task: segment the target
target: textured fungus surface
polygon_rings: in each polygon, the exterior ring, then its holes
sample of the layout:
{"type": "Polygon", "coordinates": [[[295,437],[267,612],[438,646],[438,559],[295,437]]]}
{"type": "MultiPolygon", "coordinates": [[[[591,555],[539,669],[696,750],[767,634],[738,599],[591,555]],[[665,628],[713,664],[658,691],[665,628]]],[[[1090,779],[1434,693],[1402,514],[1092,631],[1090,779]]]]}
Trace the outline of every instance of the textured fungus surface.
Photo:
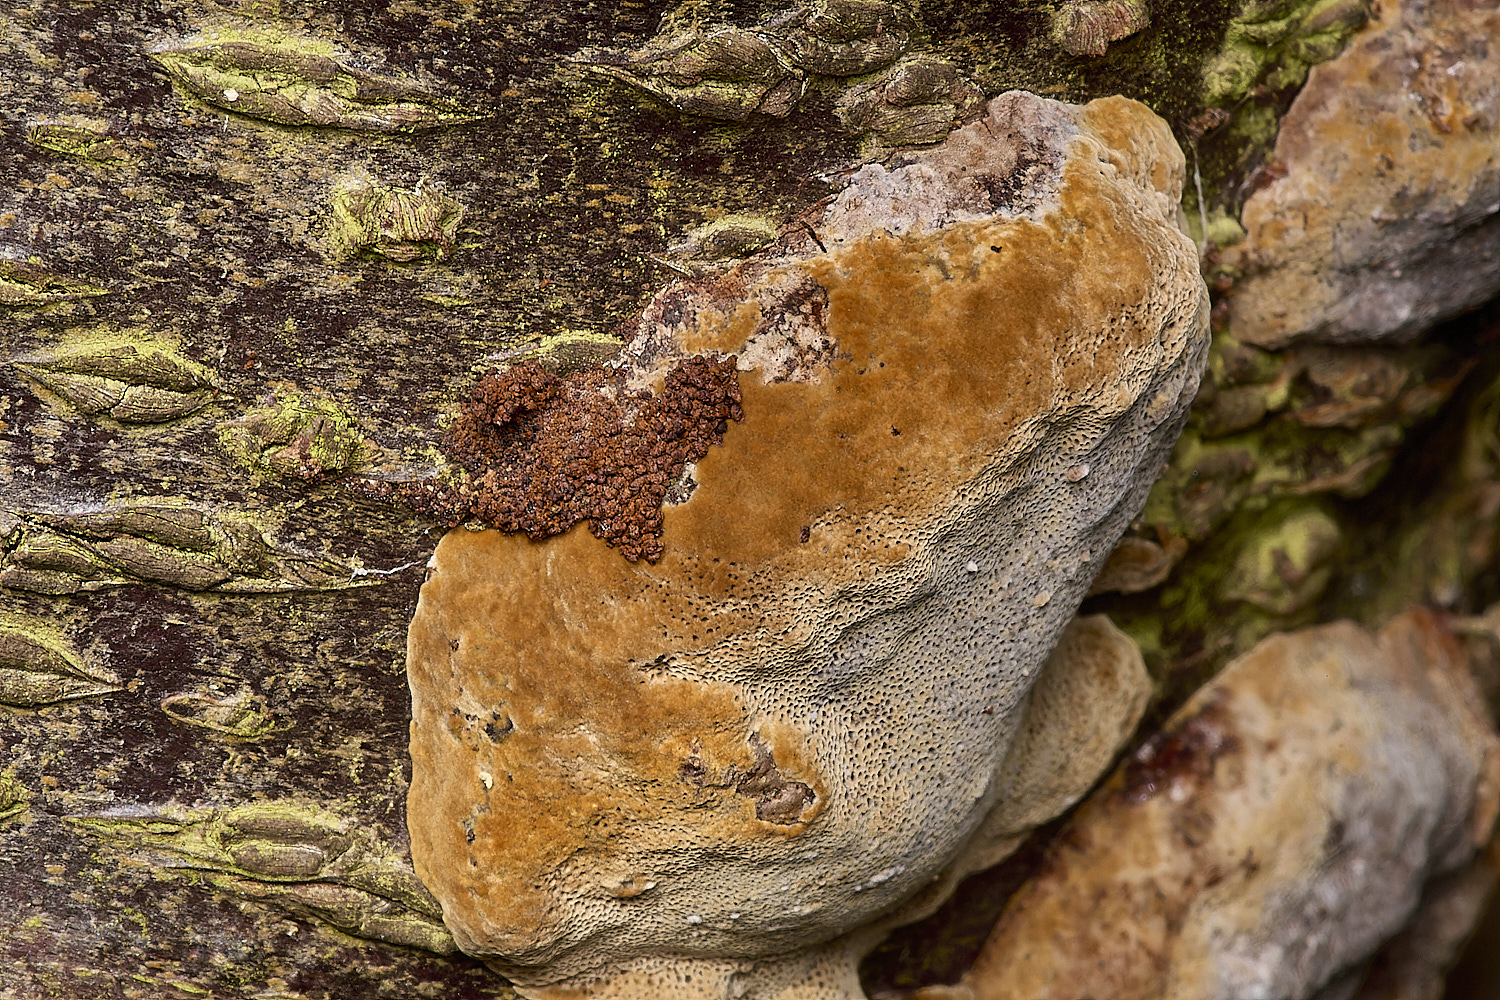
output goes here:
{"type": "MultiPolygon", "coordinates": [[[[1240,658],[1194,697],[1096,792],[1062,832],[1041,871],[1013,897],[975,966],[960,985],[920,991],[923,1000],[1032,1000],[1039,997],[1161,998],[1350,997],[1360,985],[1366,960],[1424,904],[1430,944],[1451,930],[1434,930],[1443,906],[1464,905],[1463,868],[1489,839],[1500,800],[1500,746],[1459,644],[1433,614],[1415,610],[1392,621],[1377,634],[1345,621],[1273,636],[1240,658]],[[1433,878],[1437,893],[1422,894],[1433,878]]],[[[1434,996],[1430,981],[1419,991],[1396,994],[1434,996]]]]}
{"type": "Polygon", "coordinates": [[[1500,12],[1492,5],[1448,0],[1381,3],[1379,15],[1336,60],[1316,67],[1278,129],[1271,183],[1248,200],[1241,215],[1248,237],[1225,258],[1246,273],[1230,297],[1232,330],[1239,341],[1276,348],[1301,340],[1407,342],[1440,321],[1478,305],[1500,291],[1500,45],[1500,12]]]}
{"type": "MultiPolygon", "coordinates": [[[[860,925],[931,907],[934,882],[975,837],[1003,837],[1059,809],[1094,776],[1071,773],[1062,746],[1094,746],[1080,732],[1127,732],[1141,704],[1138,684],[1104,705],[1060,695],[1031,710],[1027,696],[1103,559],[1140,506],[1176,435],[1205,360],[1207,302],[1193,247],[1176,223],[1184,160],[1165,125],[1139,104],[1115,97],[1077,108],[1012,91],[937,148],[859,170],[836,198],[788,226],[772,246],[729,272],[672,283],[643,310],[614,369],[625,393],[660,389],[688,358],[736,359],[745,421],[686,470],[663,511],[660,560],[629,562],[577,527],[540,543],[496,531],[451,531],[436,550],[409,635],[413,778],[407,809],[415,863],[458,943],[538,996],[855,997],[860,925]]],[[[1045,671],[1088,677],[1087,656],[1056,662],[1045,671]]],[[[1088,683],[1054,681],[1052,691],[1089,690],[1088,683]]]]}

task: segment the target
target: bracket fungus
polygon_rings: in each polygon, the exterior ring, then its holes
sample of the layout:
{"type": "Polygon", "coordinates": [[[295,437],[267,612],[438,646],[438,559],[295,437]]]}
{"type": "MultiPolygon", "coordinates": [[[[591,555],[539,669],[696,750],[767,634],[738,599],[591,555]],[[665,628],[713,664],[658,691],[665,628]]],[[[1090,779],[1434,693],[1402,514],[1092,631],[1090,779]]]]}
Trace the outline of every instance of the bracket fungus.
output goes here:
{"type": "MultiPolygon", "coordinates": [[[[1301,342],[1409,344],[1436,324],[1477,306],[1500,292],[1500,72],[1500,12],[1493,5],[1405,3],[1377,4],[1373,19],[1336,58],[1315,67],[1277,128],[1273,157],[1240,214],[1247,235],[1223,260],[1242,273],[1228,302],[1236,338],[1272,350],[1301,342]]],[[[1349,10],[1344,35],[1363,22],[1363,10],[1349,10]]]]}
{"type": "Polygon", "coordinates": [[[1500,804],[1500,747],[1462,647],[1437,615],[1413,608],[1373,633],[1347,620],[1271,636],[1234,661],[1125,761],[1072,818],[1043,865],[1012,897],[974,965],[957,986],[920,989],[911,1000],[1031,1000],[1039,996],[1111,998],[1433,996],[1437,991],[1371,989],[1378,977],[1364,978],[1372,956],[1405,927],[1433,933],[1425,964],[1442,966],[1443,920],[1433,911],[1490,840],[1500,804]]]}
{"type": "Polygon", "coordinates": [[[578,527],[539,541],[497,531],[450,531],[435,551],[408,638],[413,776],[407,806],[413,858],[459,947],[507,975],[526,997],[861,997],[855,963],[889,926],[932,909],[958,876],[999,859],[1016,838],[1081,795],[1136,722],[1145,681],[1133,644],[1104,623],[1052,653],[1103,560],[1142,505],[1180,429],[1206,360],[1208,301],[1194,246],[1177,223],[1184,159],[1165,124],[1139,103],[1116,97],[1077,107],[1010,91],[938,146],[862,167],[838,195],[785,227],[774,244],[729,271],[674,280],[645,307],[611,366],[627,393],[660,390],[668,374],[695,357],[735,364],[744,418],[683,472],[692,487],[665,495],[659,558],[630,561],[578,527]]]}

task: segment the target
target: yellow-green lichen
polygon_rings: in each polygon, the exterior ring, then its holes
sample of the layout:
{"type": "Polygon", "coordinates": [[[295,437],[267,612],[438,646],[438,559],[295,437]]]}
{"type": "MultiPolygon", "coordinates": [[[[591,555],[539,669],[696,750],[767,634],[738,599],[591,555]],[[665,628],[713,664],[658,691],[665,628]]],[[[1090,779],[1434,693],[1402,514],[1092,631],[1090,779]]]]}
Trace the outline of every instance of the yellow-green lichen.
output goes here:
{"type": "Polygon", "coordinates": [[[1245,601],[1273,615],[1289,615],[1308,607],[1322,595],[1332,577],[1331,561],[1340,549],[1342,533],[1336,521],[1315,503],[1284,507],[1261,521],[1259,529],[1251,534],[1220,582],[1218,592],[1221,601],[1245,601]]]}
{"type": "Polygon", "coordinates": [[[1202,215],[1198,214],[1195,201],[1185,215],[1189,232],[1194,242],[1201,246],[1207,241],[1221,248],[1231,246],[1243,241],[1246,235],[1246,231],[1236,218],[1223,205],[1213,205],[1202,215]]]}
{"type": "Polygon", "coordinates": [[[106,415],[125,423],[159,423],[189,415],[212,403],[218,394],[214,372],[182,355],[175,344],[143,334],[108,332],[47,355],[17,359],[11,363],[20,371],[86,415],[106,415]]]}
{"type": "Polygon", "coordinates": [[[154,812],[126,810],[67,819],[74,826],[124,848],[171,854],[178,864],[154,869],[166,878],[183,873],[183,869],[204,873],[215,889],[327,924],[350,935],[452,955],[458,949],[442,924],[440,908],[407,863],[369,831],[341,815],[316,805],[287,800],[254,802],[228,809],[192,810],[174,806],[154,812]]]}
{"type": "Polygon", "coordinates": [[[1336,56],[1350,35],[1367,22],[1371,0],[1247,0],[1226,30],[1222,49],[1203,67],[1204,102],[1224,107],[1241,99],[1259,84],[1276,91],[1301,84],[1311,66],[1336,56]]]}
{"type": "Polygon", "coordinates": [[[778,235],[778,226],[767,218],[743,214],[728,214],[691,231],[679,242],[670,246],[659,260],[682,273],[702,273],[721,265],[730,265],[744,259],[772,242],[778,235]]]}
{"type": "Polygon", "coordinates": [[[429,259],[440,259],[452,251],[465,210],[461,204],[435,188],[420,182],[412,190],[379,184],[360,174],[347,178],[336,186],[331,199],[331,219],[327,238],[335,258],[345,258],[364,251],[402,264],[429,259]]]}
{"type": "Polygon", "coordinates": [[[350,566],[322,557],[277,548],[248,520],[183,506],[144,504],[127,507],[67,513],[36,511],[0,512],[0,586],[46,594],[70,594],[135,583],[150,583],[197,591],[261,593],[335,589],[374,584],[374,575],[357,578],[350,566]]]}
{"type": "Polygon", "coordinates": [[[252,408],[241,417],[220,427],[218,436],[221,446],[235,462],[251,472],[310,481],[338,476],[357,469],[367,462],[374,445],[360,435],[353,419],[337,403],[307,395],[274,395],[266,405],[252,408]]]}
{"type": "Polygon", "coordinates": [[[920,145],[938,142],[976,113],[984,99],[984,93],[947,60],[935,55],[918,52],[875,75],[851,82],[849,89],[838,98],[835,111],[846,127],[880,146],[920,145]]]}
{"type": "Polygon", "coordinates": [[[22,708],[37,708],[62,701],[98,695],[120,690],[119,679],[109,670],[87,663],[72,645],[39,623],[25,619],[16,618],[0,622],[0,704],[22,708]]]}
{"type": "MultiPolygon", "coordinates": [[[[1209,361],[1210,385],[1219,386],[1277,383],[1283,387],[1289,383],[1282,376],[1285,369],[1284,357],[1251,345],[1243,344],[1226,332],[1216,331],[1213,337],[1209,361]]],[[[1275,410],[1286,404],[1284,398],[1278,404],[1270,405],[1270,409],[1275,410]]]]}
{"type": "MultiPolygon", "coordinates": [[[[1127,623],[1132,615],[1161,623],[1162,664],[1176,663],[1165,676],[1171,699],[1184,696],[1228,659],[1273,631],[1300,627],[1330,613],[1331,602],[1344,602],[1341,612],[1375,621],[1414,601],[1443,604],[1460,593],[1456,581],[1469,578],[1500,549],[1500,532],[1493,528],[1500,501],[1489,473],[1481,471],[1472,486],[1443,490],[1444,502],[1404,521],[1416,528],[1398,532],[1373,556],[1358,556],[1363,536],[1334,497],[1358,501],[1383,482],[1412,426],[1434,413],[1472,367],[1438,343],[1405,348],[1300,346],[1276,354],[1245,345],[1220,330],[1211,347],[1209,369],[1185,429],[1137,524],[1137,532],[1189,540],[1189,550],[1160,589],[1109,609],[1127,623]]],[[[1480,428],[1493,428],[1493,413],[1475,420],[1480,428]]]]}
{"type": "Polygon", "coordinates": [[[588,331],[571,330],[548,336],[489,357],[488,361],[508,366],[527,360],[534,360],[551,373],[564,375],[576,370],[610,360],[618,355],[623,345],[618,338],[605,334],[588,331]]]}
{"type": "Polygon", "coordinates": [[[27,130],[26,139],[33,146],[101,163],[117,163],[128,158],[124,144],[111,134],[109,122],[80,116],[66,116],[53,120],[33,122],[27,130]]]}
{"type": "Polygon", "coordinates": [[[27,808],[30,796],[28,791],[18,778],[10,770],[0,771],[0,821],[19,814],[27,808]]]}
{"type": "Polygon", "coordinates": [[[1201,388],[1188,426],[1175,448],[1169,465],[1148,499],[1142,522],[1196,542],[1205,539],[1237,511],[1258,512],[1277,498],[1326,494],[1355,499],[1368,495],[1386,474],[1409,427],[1433,412],[1457,385],[1463,371],[1444,373],[1444,350],[1434,346],[1399,349],[1303,347],[1277,355],[1257,350],[1220,333],[1210,355],[1210,376],[1201,388]]]}
{"type": "Polygon", "coordinates": [[[451,295],[434,292],[425,292],[418,295],[421,300],[444,309],[458,308],[473,305],[475,301],[467,296],[451,295]]]}
{"type": "Polygon", "coordinates": [[[234,693],[222,696],[200,691],[179,693],[163,698],[159,707],[175,722],[204,729],[234,740],[256,741],[285,728],[287,724],[279,719],[263,697],[242,688],[234,693]]]}
{"type": "Polygon", "coordinates": [[[598,74],[615,79],[660,100],[683,112],[722,121],[743,121],[753,114],[785,116],[794,109],[806,90],[806,76],[792,64],[787,52],[762,33],[726,25],[661,34],[636,50],[586,49],[573,57],[573,61],[598,74]]]}
{"type": "Polygon", "coordinates": [[[407,132],[475,121],[481,116],[435,94],[412,81],[363,71],[341,60],[330,42],[269,29],[243,30],[220,28],[185,45],[163,45],[150,54],[188,94],[215,107],[282,125],[335,127],[362,131],[407,132]]]}
{"type": "Polygon", "coordinates": [[[107,295],[108,289],[46,268],[37,263],[0,259],[0,305],[29,308],[107,295]]]}

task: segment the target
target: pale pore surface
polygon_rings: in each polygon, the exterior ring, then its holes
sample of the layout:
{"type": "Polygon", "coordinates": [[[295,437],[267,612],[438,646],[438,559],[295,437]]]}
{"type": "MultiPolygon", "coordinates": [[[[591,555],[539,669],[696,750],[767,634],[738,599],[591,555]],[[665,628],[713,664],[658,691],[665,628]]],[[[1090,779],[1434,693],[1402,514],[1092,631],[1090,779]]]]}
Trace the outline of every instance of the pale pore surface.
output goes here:
{"type": "MultiPolygon", "coordinates": [[[[509,975],[531,996],[854,997],[859,926],[883,919],[941,879],[1009,787],[1055,803],[1068,797],[1029,779],[1050,769],[1006,758],[1027,713],[1027,696],[1058,636],[1165,461],[1205,363],[1207,299],[1192,244],[1175,223],[1184,160],[1164,123],[1139,104],[1115,97],[1077,108],[1013,91],[940,146],[863,172],[833,204],[788,227],[773,247],[724,275],[673,282],[645,310],[622,360],[647,386],[683,353],[740,353],[745,417],[696,467],[691,498],[667,510],[661,562],[631,564],[580,529],[539,544],[493,532],[451,532],[439,546],[409,635],[413,777],[407,808],[414,860],[461,947],[509,975]]],[[[1077,727],[1127,728],[1133,697],[1054,727],[1065,744],[1077,727]]],[[[1026,820],[1027,808],[1014,804],[992,841],[1026,820]]]]}

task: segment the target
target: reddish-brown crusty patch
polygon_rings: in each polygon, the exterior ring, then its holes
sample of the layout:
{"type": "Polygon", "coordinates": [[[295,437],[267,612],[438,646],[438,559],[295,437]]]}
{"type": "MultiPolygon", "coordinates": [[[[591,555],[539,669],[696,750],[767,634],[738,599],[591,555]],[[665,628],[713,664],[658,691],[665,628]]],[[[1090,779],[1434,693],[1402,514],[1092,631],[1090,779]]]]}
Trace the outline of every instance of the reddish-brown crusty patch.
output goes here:
{"type": "Polygon", "coordinates": [[[723,440],[728,421],[742,419],[734,356],[725,358],[689,357],[667,374],[661,393],[624,391],[613,368],[600,363],[562,376],[548,372],[532,359],[486,375],[473,387],[459,417],[443,436],[443,451],[463,469],[456,484],[431,481],[398,485],[393,494],[453,526],[469,519],[537,540],[555,535],[586,519],[592,534],[620,550],[627,560],[657,560],[661,554],[662,506],[669,490],[686,468],[723,440]]]}

